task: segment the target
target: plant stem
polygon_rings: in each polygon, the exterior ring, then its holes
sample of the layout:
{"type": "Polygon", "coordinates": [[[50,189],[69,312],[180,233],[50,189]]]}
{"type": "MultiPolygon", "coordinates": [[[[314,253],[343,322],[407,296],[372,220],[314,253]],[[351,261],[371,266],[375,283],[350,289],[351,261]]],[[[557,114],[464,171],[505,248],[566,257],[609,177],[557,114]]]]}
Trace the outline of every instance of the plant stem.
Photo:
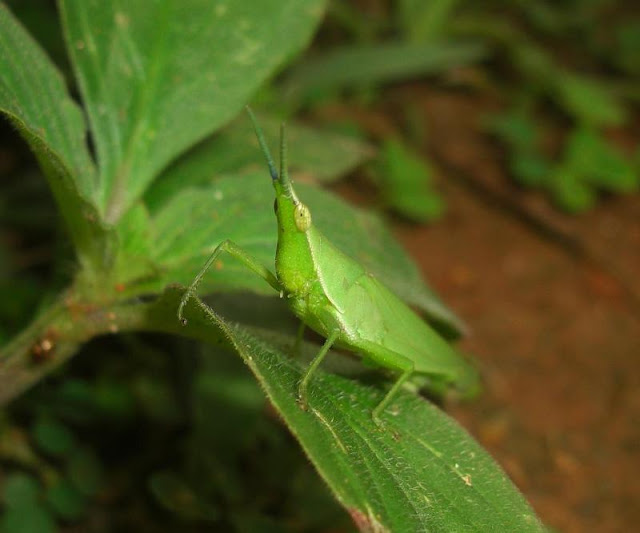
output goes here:
{"type": "Polygon", "coordinates": [[[127,331],[150,331],[177,334],[222,345],[229,345],[226,336],[205,317],[190,318],[189,325],[184,328],[178,321],[176,313],[184,289],[171,289],[155,300],[143,302],[138,299],[112,302],[101,305],[91,302],[75,300],[75,290],[69,288],[55,302],[14,339],[0,351],[0,405],[4,405],[60,366],[77,353],[84,343],[97,336],[127,331]]]}

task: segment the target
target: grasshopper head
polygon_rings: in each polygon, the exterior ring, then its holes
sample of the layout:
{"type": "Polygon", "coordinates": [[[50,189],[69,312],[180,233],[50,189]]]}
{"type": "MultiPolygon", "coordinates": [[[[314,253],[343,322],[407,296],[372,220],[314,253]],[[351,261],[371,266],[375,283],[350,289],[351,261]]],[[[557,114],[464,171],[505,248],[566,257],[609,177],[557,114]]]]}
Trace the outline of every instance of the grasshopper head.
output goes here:
{"type": "Polygon", "coordinates": [[[263,134],[251,110],[246,107],[253,123],[259,143],[267,162],[275,191],[275,199],[274,208],[279,224],[280,230],[290,234],[295,232],[304,233],[310,228],[312,223],[310,211],[307,206],[298,199],[289,176],[287,160],[287,150],[284,123],[281,127],[280,162],[280,172],[277,171],[263,134]]]}
{"type": "Polygon", "coordinates": [[[307,238],[311,235],[312,222],[309,208],[298,199],[288,174],[285,133],[284,124],[281,128],[281,166],[279,175],[276,169],[262,133],[251,110],[247,108],[254,125],[257,137],[267,162],[275,191],[275,210],[278,221],[278,241],[276,253],[276,271],[278,280],[288,295],[302,295],[307,293],[309,289],[309,281],[314,279],[315,273],[313,259],[307,238]]]}

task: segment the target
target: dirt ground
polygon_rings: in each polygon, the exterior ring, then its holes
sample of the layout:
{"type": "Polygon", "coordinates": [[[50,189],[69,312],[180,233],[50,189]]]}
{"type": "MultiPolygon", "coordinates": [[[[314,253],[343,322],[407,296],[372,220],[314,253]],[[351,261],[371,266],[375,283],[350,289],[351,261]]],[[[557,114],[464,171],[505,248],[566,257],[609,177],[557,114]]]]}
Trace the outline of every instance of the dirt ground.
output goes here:
{"type": "Polygon", "coordinates": [[[425,146],[440,165],[439,185],[449,206],[444,220],[425,228],[399,222],[395,227],[402,242],[419,262],[427,279],[470,326],[470,334],[460,346],[475,356],[486,386],[481,398],[464,405],[451,406],[449,410],[503,466],[546,524],[563,533],[635,531],[640,520],[640,237],[640,196],[607,198],[592,212],[576,217],[564,216],[552,208],[541,194],[519,190],[504,175],[499,148],[483,135],[477,125],[485,105],[467,95],[404,87],[390,99],[392,112],[356,117],[371,130],[386,134],[392,123],[394,105],[410,106],[427,125],[428,138],[425,146]]]}

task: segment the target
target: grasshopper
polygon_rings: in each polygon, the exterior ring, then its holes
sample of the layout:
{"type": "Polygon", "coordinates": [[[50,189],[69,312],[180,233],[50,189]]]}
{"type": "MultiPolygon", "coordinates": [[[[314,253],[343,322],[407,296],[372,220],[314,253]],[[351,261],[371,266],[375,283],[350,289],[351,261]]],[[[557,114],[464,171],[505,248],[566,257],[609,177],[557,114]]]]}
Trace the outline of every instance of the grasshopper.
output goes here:
{"type": "Polygon", "coordinates": [[[178,317],[184,325],[183,309],[195,292],[201,279],[222,252],[229,253],[262,278],[285,298],[292,311],[301,321],[298,342],[306,325],[327,339],[298,384],[298,401],[306,409],[309,383],[331,346],[335,346],[360,354],[367,362],[397,372],[399,376],[372,413],[373,421],[381,425],[380,416],[408,378],[414,373],[428,375],[436,384],[453,385],[465,391],[476,386],[476,371],[430,326],[361,265],[340,251],[313,225],[310,210],[299,199],[288,174],[286,141],[284,123],[281,128],[280,169],[278,173],[262,132],[252,111],[247,107],[262,151],[267,163],[275,191],[275,212],[278,224],[278,237],[275,261],[275,274],[231,241],[227,240],[218,245],[184,294],[178,309],[178,317]]]}

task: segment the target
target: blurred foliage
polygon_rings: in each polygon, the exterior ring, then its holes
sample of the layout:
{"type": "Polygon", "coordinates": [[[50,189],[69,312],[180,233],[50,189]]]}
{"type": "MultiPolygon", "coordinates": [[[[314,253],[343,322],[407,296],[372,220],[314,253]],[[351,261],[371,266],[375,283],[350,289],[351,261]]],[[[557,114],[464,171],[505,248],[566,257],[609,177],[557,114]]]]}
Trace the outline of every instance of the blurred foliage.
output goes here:
{"type": "Polygon", "coordinates": [[[161,531],[194,531],[208,523],[213,530],[258,531],[266,524],[278,531],[288,530],[321,531],[329,527],[351,530],[349,517],[339,507],[283,425],[268,409],[264,394],[239,357],[222,351],[199,354],[193,343],[174,339],[168,343],[145,337],[131,338],[126,342],[94,343],[57,378],[31,391],[12,404],[11,413],[0,429],[0,463],[7,474],[0,477],[4,507],[0,531],[13,533],[57,531],[56,524],[82,524],[82,531],[100,531],[98,516],[114,530],[161,531]]]}
{"type": "Polygon", "coordinates": [[[444,202],[442,198],[433,187],[433,170],[428,163],[398,139],[387,139],[384,144],[380,158],[380,166],[377,174],[380,181],[381,194],[385,205],[401,214],[414,222],[422,223],[436,220],[442,216],[444,211],[444,202]]]}
{"type": "MultiPolygon", "coordinates": [[[[0,490],[3,509],[0,526],[2,533],[54,531],[61,526],[80,527],[84,531],[98,531],[102,520],[117,530],[156,531],[196,531],[203,527],[242,531],[348,531],[353,528],[346,513],[333,500],[239,358],[180,340],[125,334],[116,340],[97,339],[83,348],[83,356],[53,374],[5,410],[0,425],[0,490]]],[[[279,77],[260,94],[263,102],[287,116],[340,99],[369,104],[384,99],[383,84],[425,77],[447,84],[447,74],[464,68],[482,71],[490,87],[506,102],[503,112],[487,119],[486,128],[505,146],[507,169],[521,185],[545,190],[561,208],[577,213],[595,205],[600,191],[619,194],[635,191],[639,186],[640,146],[632,157],[611,141],[610,131],[623,131],[640,99],[640,19],[631,7],[602,0],[483,2],[456,0],[400,0],[396,2],[334,2],[312,53],[279,77]],[[546,140],[557,136],[560,140],[555,146],[546,140]]],[[[4,344],[47,303],[77,268],[48,190],[23,144],[15,141],[12,129],[1,123],[0,188],[0,344],[4,344]]],[[[422,153],[422,140],[406,135],[382,142],[375,168],[383,204],[416,221],[436,220],[443,213],[445,200],[435,191],[434,176],[441,175],[436,163],[422,153]]],[[[313,177],[319,180],[336,179],[373,153],[362,132],[353,138],[294,124],[290,129],[301,161],[293,161],[304,174],[326,161],[313,177]]],[[[178,159],[182,179],[192,170],[190,185],[211,186],[211,175],[200,172],[208,164],[212,172],[229,173],[252,164],[246,157],[246,123],[234,123],[219,136],[208,138],[190,152],[191,159],[178,159]],[[217,151],[231,159],[207,160],[217,151]]],[[[36,36],[77,93],[52,2],[15,0],[8,3],[30,32],[36,36]]],[[[173,195],[171,167],[145,200],[160,202],[173,195]]],[[[142,224],[149,213],[137,211],[128,228],[142,224]]],[[[136,246],[148,236],[123,232],[136,246]]]]}
{"type": "MultiPolygon", "coordinates": [[[[640,184],[640,170],[633,150],[624,152],[611,139],[610,130],[633,132],[630,118],[640,101],[640,14],[634,6],[603,0],[472,2],[468,0],[399,0],[395,2],[333,3],[325,29],[329,43],[286,77],[283,86],[296,105],[303,101],[309,106],[347,95],[369,104],[381,95],[381,86],[389,82],[429,77],[439,83],[447,80],[447,75],[468,68],[476,71],[470,84],[471,90],[489,90],[505,103],[505,111],[486,121],[487,130],[503,142],[509,172],[522,186],[545,189],[558,207],[575,214],[595,206],[599,191],[621,194],[637,191],[640,184]],[[598,156],[578,165],[575,149],[585,149],[582,139],[587,134],[598,156]],[[519,127],[536,131],[525,147],[511,136],[519,127]],[[562,147],[546,141],[560,136],[562,147]]],[[[383,180],[388,204],[410,219],[417,209],[429,210],[433,196],[409,203],[389,201],[389,183],[397,178],[401,190],[405,178],[396,173],[383,180]]],[[[408,135],[404,143],[416,143],[408,135]]],[[[389,159],[386,148],[380,158],[389,159]]]]}

